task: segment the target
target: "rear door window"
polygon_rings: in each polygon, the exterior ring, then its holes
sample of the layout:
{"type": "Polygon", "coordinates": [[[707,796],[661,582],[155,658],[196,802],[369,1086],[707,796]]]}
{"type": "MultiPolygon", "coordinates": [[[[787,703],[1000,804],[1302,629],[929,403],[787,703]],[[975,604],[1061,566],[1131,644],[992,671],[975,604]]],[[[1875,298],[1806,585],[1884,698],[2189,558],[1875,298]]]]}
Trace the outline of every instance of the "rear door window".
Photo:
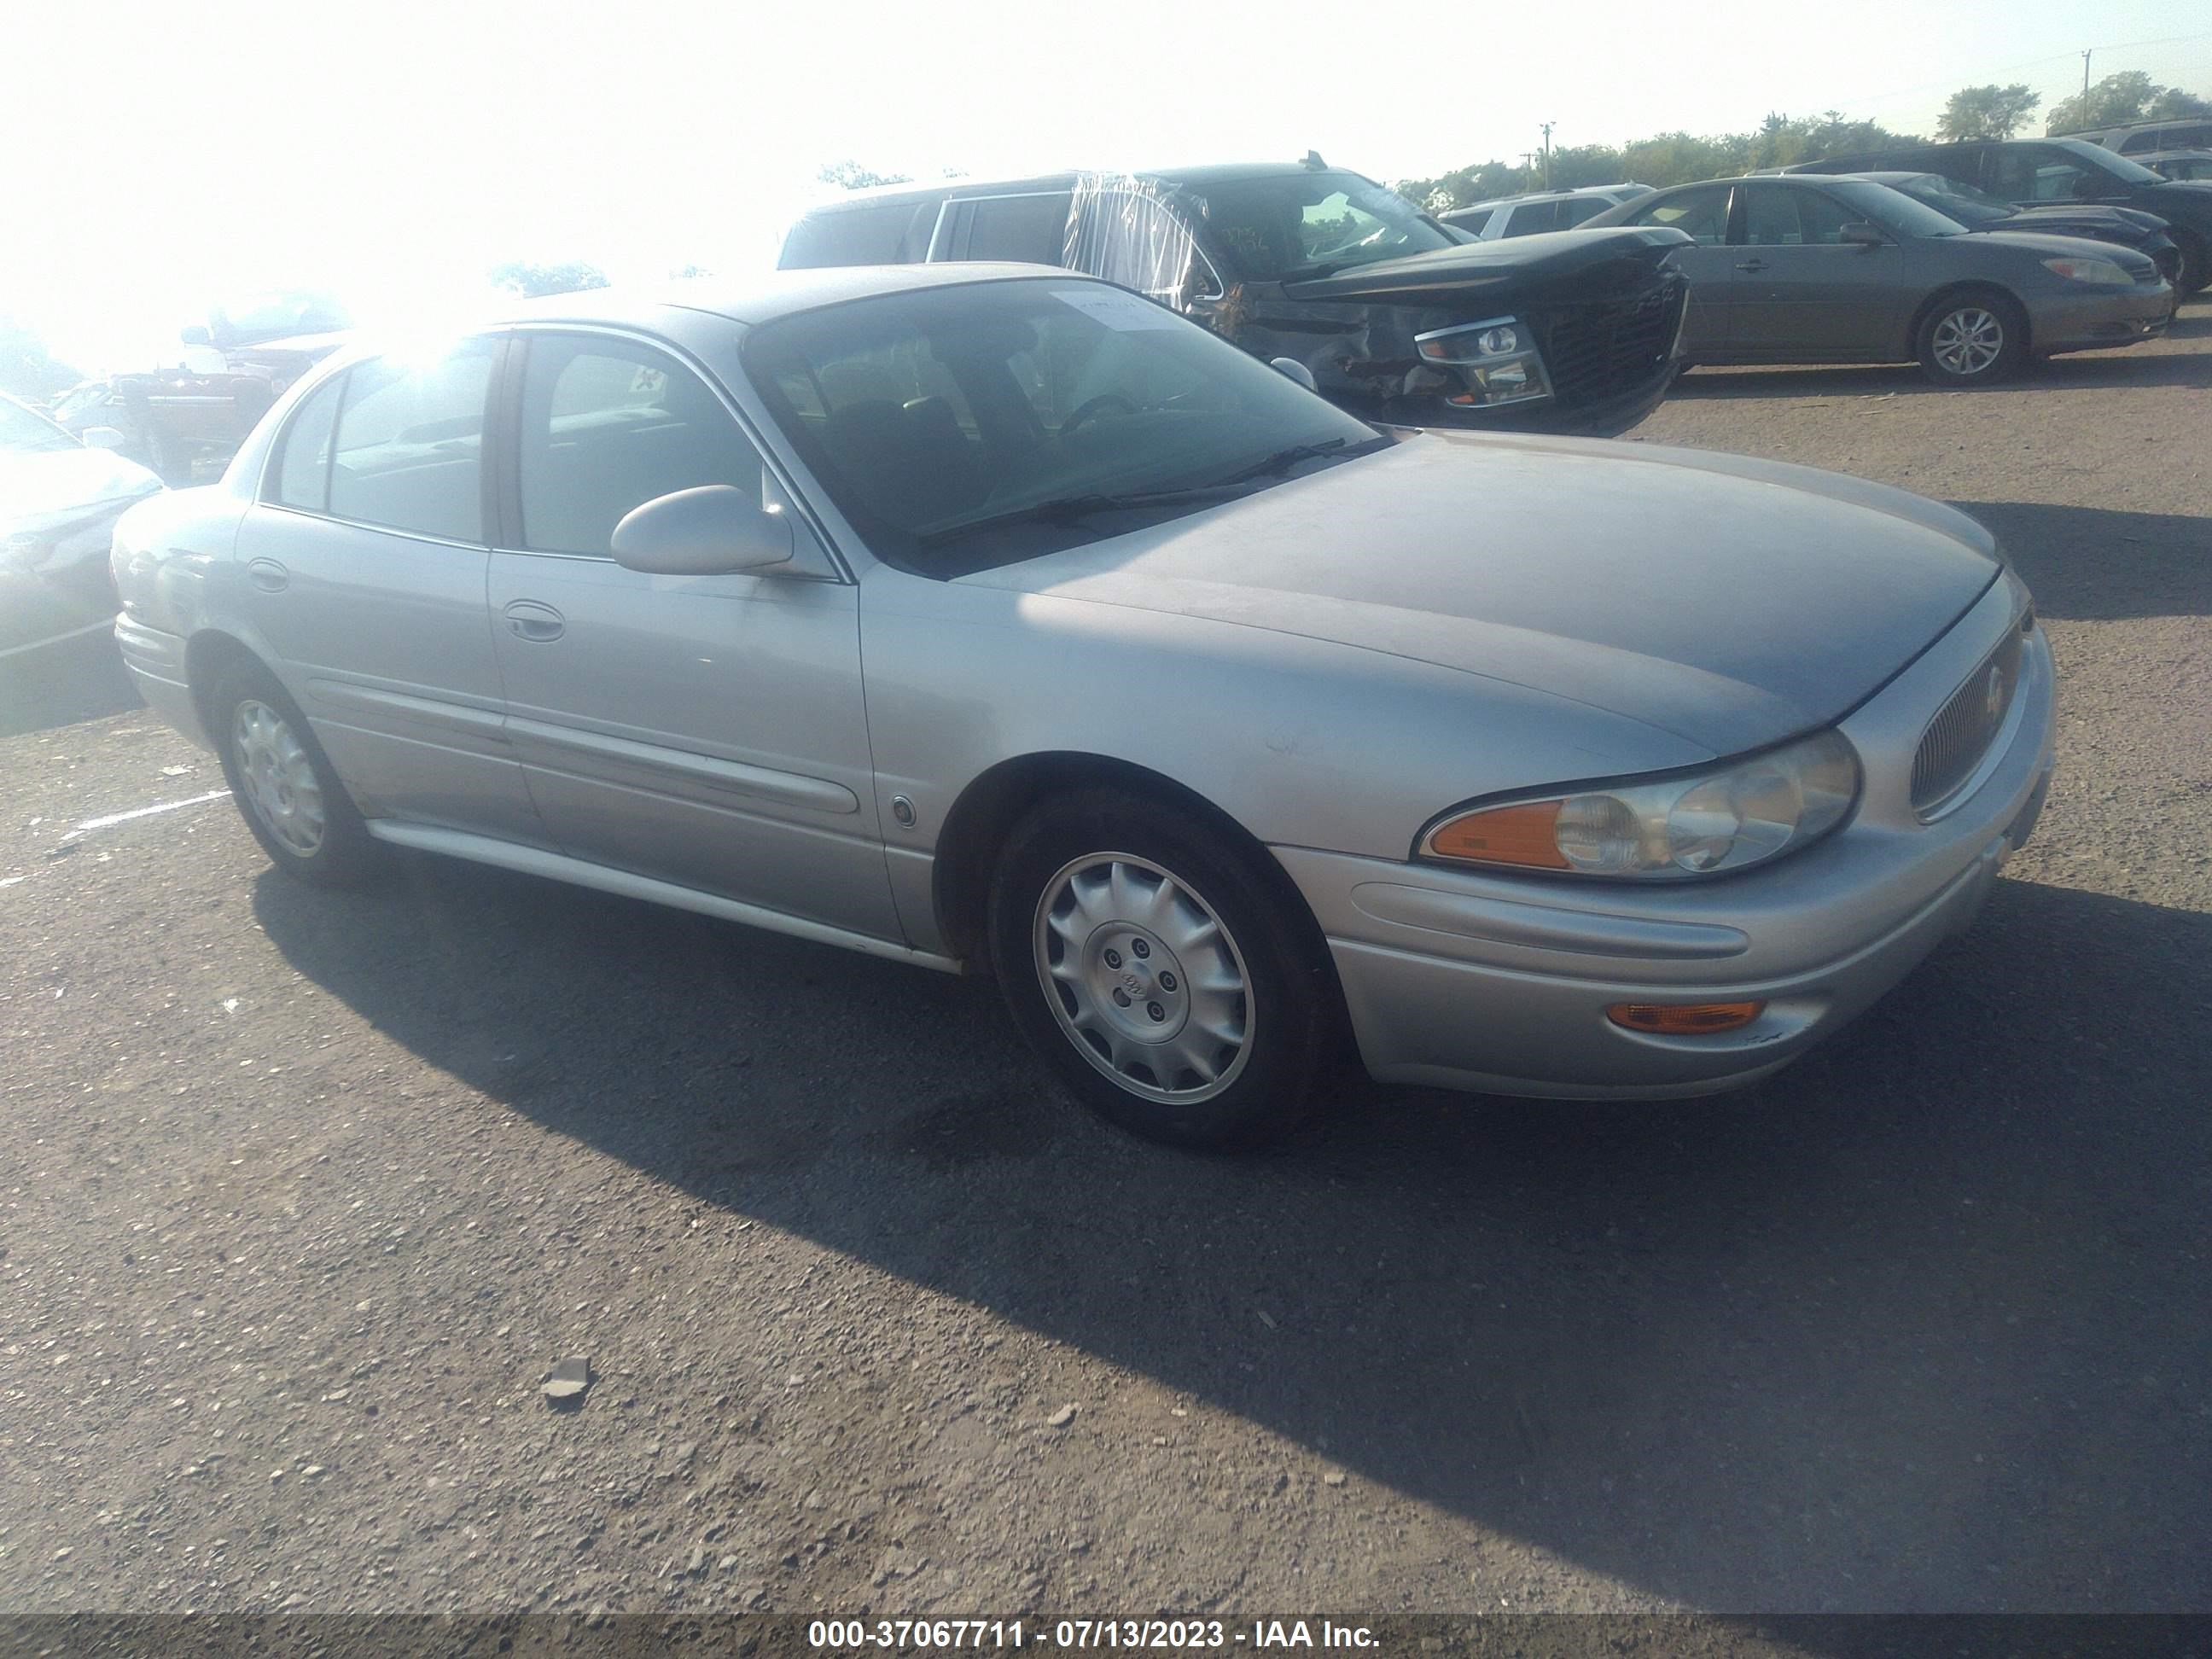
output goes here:
{"type": "Polygon", "coordinates": [[[1062,265],[1071,198],[1068,191],[986,198],[951,205],[961,210],[966,219],[964,246],[954,257],[978,260],[1004,260],[1062,265]]]}
{"type": "Polygon", "coordinates": [[[1556,200],[1521,204],[1511,210],[1511,216],[1501,234],[1503,237],[1512,238],[1548,231],[1558,228],[1559,204],[1556,200]]]}
{"type": "Polygon", "coordinates": [[[335,516],[423,536],[473,543],[483,541],[482,456],[486,408],[495,343],[478,338],[441,356],[416,362],[389,357],[360,364],[348,373],[337,415],[330,477],[329,511],[335,516]]]}
{"type": "Polygon", "coordinates": [[[1725,240],[1731,186],[1724,183],[1692,187],[1647,203],[1628,218],[1627,223],[1680,228],[1701,245],[1718,245],[1725,240]]]}
{"type": "Polygon", "coordinates": [[[1588,196],[1565,199],[1559,204],[1560,228],[1574,228],[1616,204],[1600,196],[1588,196]]]}

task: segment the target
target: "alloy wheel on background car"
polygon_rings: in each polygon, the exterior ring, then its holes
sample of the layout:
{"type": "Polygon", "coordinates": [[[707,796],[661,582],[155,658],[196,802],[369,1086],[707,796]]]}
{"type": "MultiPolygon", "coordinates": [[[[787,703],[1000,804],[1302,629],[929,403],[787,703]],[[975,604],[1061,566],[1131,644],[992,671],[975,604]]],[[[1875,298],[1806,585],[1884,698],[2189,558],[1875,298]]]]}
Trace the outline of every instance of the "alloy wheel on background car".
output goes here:
{"type": "Polygon", "coordinates": [[[1986,373],[2002,356],[2005,342],[2003,324],[1993,313],[1983,307],[1972,306],[1956,308],[1938,320],[1933,334],[1933,351],[1937,362],[1949,373],[1965,380],[1986,373]]]}

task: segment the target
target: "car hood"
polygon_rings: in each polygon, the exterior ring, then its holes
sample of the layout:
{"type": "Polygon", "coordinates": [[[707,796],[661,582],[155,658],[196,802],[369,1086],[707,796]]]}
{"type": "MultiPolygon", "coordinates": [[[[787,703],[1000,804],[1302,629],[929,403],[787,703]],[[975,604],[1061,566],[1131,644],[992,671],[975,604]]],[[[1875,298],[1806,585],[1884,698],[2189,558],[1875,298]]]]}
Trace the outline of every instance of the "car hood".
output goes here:
{"type": "Polygon", "coordinates": [[[2056,230],[2040,232],[2002,227],[1981,237],[1986,242],[2019,247],[2040,259],[2054,258],[2083,258],[2092,255],[2117,264],[2133,276],[2146,280],[2155,272],[2155,264],[2148,254],[2118,242],[2064,234],[2056,230]]]}
{"type": "Polygon", "coordinates": [[[111,452],[90,447],[41,451],[0,450],[0,537],[27,533],[35,534],[110,506],[128,503],[161,489],[161,480],[146,468],[111,452]]]}
{"type": "Polygon", "coordinates": [[[1749,750],[1835,721],[1893,677],[1967,611],[2000,573],[1993,538],[1952,508],[1856,479],[1749,458],[1558,438],[1425,433],[1243,499],[1139,531],[958,580],[1060,599],[1187,615],[1393,654],[1530,688],[1640,720],[1721,755],[1749,750]]]}
{"type": "Polygon", "coordinates": [[[2138,238],[2146,231],[2162,228],[2161,223],[2149,214],[2094,205],[2040,207],[2020,210],[2009,217],[1970,229],[2032,234],[2049,226],[2044,234],[2066,234],[2055,229],[2059,225],[2089,227],[2138,238]]]}
{"type": "Polygon", "coordinates": [[[1626,227],[1596,230],[1581,229],[1459,245],[1402,258],[1364,264],[1323,277],[1285,283],[1283,292],[1290,298],[1311,301],[1423,301],[1437,294],[1473,295],[1516,289],[1532,282],[1551,283],[1620,261],[1647,266],[1674,248],[1692,245],[1691,237],[1670,227],[1626,227]]]}

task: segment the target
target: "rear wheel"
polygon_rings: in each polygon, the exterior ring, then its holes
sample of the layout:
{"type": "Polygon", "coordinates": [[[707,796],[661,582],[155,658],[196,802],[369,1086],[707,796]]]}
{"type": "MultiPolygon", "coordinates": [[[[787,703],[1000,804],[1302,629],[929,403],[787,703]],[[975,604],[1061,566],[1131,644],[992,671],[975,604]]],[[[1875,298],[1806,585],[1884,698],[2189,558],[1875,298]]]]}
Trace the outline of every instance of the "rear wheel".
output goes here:
{"type": "Polygon", "coordinates": [[[1282,1134],[1310,1114],[1336,1055],[1340,1005],[1324,953],[1280,885],[1218,831],[1179,809],[1120,790],[1086,790],[1047,801],[1016,827],[1001,857],[988,915],[993,961],[1011,1013],[1026,1037],[1072,1091],[1113,1123],[1147,1139],[1202,1149],[1251,1146],[1282,1134]]]}
{"type": "Polygon", "coordinates": [[[2007,297],[1994,293],[1968,292],[1939,300],[1922,322],[1917,343],[1917,356],[1926,375],[1940,386],[1962,387],[1993,384],[2014,375],[2026,357],[2027,343],[2026,319],[2018,305],[2007,297]]]}
{"type": "Polygon", "coordinates": [[[296,707],[267,669],[256,661],[240,661],[223,670],[209,698],[210,736],[216,742],[226,780],[246,825],[274,862],[288,873],[319,885],[356,885],[376,872],[380,849],[296,707]]]}

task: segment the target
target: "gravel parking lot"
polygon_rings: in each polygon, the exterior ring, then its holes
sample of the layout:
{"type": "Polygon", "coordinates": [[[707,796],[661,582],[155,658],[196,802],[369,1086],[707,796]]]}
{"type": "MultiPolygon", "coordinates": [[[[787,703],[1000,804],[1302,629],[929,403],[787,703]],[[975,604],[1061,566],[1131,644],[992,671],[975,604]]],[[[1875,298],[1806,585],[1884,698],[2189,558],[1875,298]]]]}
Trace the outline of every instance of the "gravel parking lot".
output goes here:
{"type": "Polygon", "coordinates": [[[1253,1161],[1182,1157],[1116,1137],[1041,1087],[988,988],[496,872],[408,856],[382,890],[335,896],[276,877],[224,800],[100,822],[222,788],[216,765],[131,703],[95,638],[0,686],[0,1607],[14,1610],[767,1608],[846,1613],[1442,1609],[2212,1610],[2212,301],[2197,301],[2154,347],[2059,361],[2008,390],[1942,395],[1908,369],[1694,372],[1634,441],[1749,452],[1855,472],[1959,503],[1996,530],[2034,589],[2063,674],[2060,772],[2036,841],[2011,863],[1985,916],[1839,1040],[1752,1092],[1690,1103],[1585,1107],[1369,1090],[1295,1145],[1253,1161]],[[581,1408],[555,1410],[539,1386],[567,1354],[591,1358],[581,1408]]]}

